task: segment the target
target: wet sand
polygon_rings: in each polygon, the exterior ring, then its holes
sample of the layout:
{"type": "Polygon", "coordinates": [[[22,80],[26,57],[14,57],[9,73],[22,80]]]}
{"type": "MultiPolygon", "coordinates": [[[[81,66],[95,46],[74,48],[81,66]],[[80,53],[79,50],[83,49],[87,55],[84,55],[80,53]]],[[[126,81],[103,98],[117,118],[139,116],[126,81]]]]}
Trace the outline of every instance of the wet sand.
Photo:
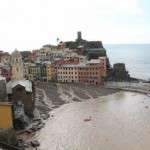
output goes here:
{"type": "Polygon", "coordinates": [[[149,143],[150,136],[150,97],[141,94],[122,91],[111,95],[95,98],[90,99],[83,102],[75,102],[66,104],[57,109],[53,111],[54,118],[48,120],[45,127],[37,134],[37,138],[40,141],[41,145],[40,149],[43,150],[150,150],[150,141],[149,143]]]}

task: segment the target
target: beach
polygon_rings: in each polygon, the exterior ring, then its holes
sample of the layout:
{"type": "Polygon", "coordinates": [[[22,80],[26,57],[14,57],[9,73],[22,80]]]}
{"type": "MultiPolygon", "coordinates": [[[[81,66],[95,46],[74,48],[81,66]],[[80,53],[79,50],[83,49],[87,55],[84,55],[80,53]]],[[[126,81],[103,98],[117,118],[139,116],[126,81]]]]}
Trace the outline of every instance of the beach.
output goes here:
{"type": "Polygon", "coordinates": [[[149,119],[150,113],[150,98],[146,95],[129,92],[125,92],[121,91],[121,92],[114,93],[107,96],[104,96],[98,99],[81,102],[79,103],[77,102],[66,104],[57,109],[55,109],[52,113],[54,117],[47,120],[46,126],[35,136],[41,143],[40,150],[85,150],[100,150],[98,149],[104,150],[108,149],[115,150],[127,150],[149,150],[150,145],[149,141],[150,135],[150,117],[149,119]]]}
{"type": "Polygon", "coordinates": [[[116,90],[117,89],[109,89],[94,87],[89,87],[73,85],[55,85],[55,92],[51,85],[44,85],[40,84],[41,88],[45,88],[45,92],[50,96],[51,105],[50,118],[46,122],[45,127],[38,132],[34,138],[40,142],[40,150],[100,150],[98,149],[104,150],[108,149],[115,150],[127,150],[149,150],[150,144],[149,145],[150,131],[149,133],[150,125],[150,97],[147,95],[139,93],[116,90]],[[54,103],[54,100],[59,97],[58,101],[54,103]],[[46,91],[50,88],[49,92],[46,91]]]}

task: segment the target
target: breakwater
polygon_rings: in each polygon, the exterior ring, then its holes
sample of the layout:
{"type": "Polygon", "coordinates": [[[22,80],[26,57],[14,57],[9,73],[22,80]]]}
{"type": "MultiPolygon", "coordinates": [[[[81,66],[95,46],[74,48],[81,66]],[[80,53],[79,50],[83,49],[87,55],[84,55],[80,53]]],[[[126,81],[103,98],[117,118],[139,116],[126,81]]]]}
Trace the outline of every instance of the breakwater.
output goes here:
{"type": "Polygon", "coordinates": [[[115,89],[128,91],[141,93],[143,94],[147,94],[149,97],[150,93],[150,83],[145,83],[141,82],[137,83],[131,82],[106,82],[105,87],[106,88],[111,89],[115,89]]]}

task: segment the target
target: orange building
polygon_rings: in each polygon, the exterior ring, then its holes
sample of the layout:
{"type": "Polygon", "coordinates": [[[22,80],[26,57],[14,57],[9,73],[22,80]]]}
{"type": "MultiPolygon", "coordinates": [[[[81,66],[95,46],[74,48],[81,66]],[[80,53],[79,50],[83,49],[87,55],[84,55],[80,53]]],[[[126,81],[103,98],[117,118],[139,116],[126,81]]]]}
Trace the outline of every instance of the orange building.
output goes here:
{"type": "Polygon", "coordinates": [[[12,107],[11,103],[5,102],[0,102],[0,129],[6,129],[14,127],[13,126],[13,118],[12,111],[12,107]]]}
{"type": "Polygon", "coordinates": [[[101,74],[100,65],[96,63],[89,63],[84,67],[79,67],[79,73],[78,71],[79,77],[79,83],[85,83],[89,84],[100,85],[102,81],[101,78],[102,77],[101,74]]]}

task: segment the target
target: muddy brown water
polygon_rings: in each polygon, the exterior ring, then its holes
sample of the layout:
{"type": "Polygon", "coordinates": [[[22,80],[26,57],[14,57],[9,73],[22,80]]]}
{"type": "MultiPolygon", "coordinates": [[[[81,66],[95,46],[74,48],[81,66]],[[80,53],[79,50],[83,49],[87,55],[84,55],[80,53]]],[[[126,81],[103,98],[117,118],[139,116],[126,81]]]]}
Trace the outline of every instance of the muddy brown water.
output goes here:
{"type": "Polygon", "coordinates": [[[119,92],[114,94],[98,98],[100,99],[91,100],[84,102],[76,102],[64,105],[57,109],[53,112],[54,118],[47,121],[46,125],[37,135],[37,139],[40,140],[41,145],[40,149],[43,150],[150,150],[150,97],[141,94],[126,92],[119,92]]]}

